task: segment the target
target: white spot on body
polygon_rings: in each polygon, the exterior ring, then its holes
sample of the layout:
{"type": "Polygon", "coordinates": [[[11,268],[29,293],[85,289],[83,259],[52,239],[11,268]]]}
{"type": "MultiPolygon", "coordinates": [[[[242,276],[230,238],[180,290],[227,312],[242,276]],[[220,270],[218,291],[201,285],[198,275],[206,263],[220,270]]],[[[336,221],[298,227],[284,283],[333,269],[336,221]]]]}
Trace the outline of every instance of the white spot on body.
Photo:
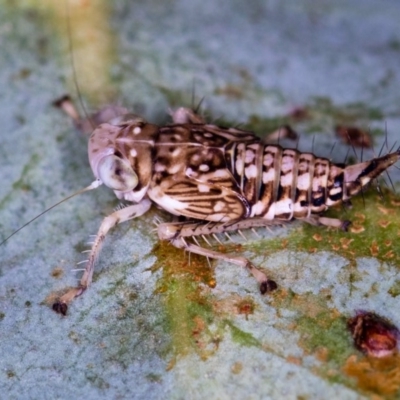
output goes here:
{"type": "Polygon", "coordinates": [[[271,153],[266,153],[264,156],[263,161],[263,165],[267,167],[268,167],[272,165],[273,165],[274,159],[274,158],[271,153]]]}
{"type": "Polygon", "coordinates": [[[240,158],[239,157],[236,161],[235,165],[237,173],[240,175],[242,175],[244,167],[244,164],[242,159],[240,158]]]}
{"type": "Polygon", "coordinates": [[[194,171],[193,170],[193,169],[189,167],[190,168],[186,168],[185,173],[186,176],[189,177],[197,177],[198,174],[194,171]]]}
{"type": "Polygon", "coordinates": [[[270,168],[268,172],[263,172],[262,179],[264,184],[266,184],[275,180],[275,173],[274,169],[270,168]]]}
{"type": "Polygon", "coordinates": [[[257,176],[257,167],[253,164],[245,168],[245,172],[246,178],[250,179],[252,178],[256,178],[257,176]]]}
{"type": "Polygon", "coordinates": [[[182,149],[178,147],[177,147],[172,151],[171,155],[174,157],[177,157],[182,151],[182,149]]]}
{"type": "Polygon", "coordinates": [[[269,208],[268,211],[263,217],[265,219],[271,220],[275,218],[275,209],[276,203],[272,203],[269,208]]]}
{"type": "Polygon", "coordinates": [[[337,188],[331,189],[328,194],[328,196],[325,200],[325,204],[329,207],[338,203],[342,199],[338,200],[333,200],[332,201],[331,196],[335,196],[340,193],[342,192],[341,186],[337,188]]]}
{"type": "Polygon", "coordinates": [[[288,213],[292,213],[292,207],[293,203],[291,199],[287,198],[288,199],[285,199],[275,202],[275,215],[277,216],[288,213]]]}
{"type": "Polygon", "coordinates": [[[230,180],[231,178],[231,174],[227,169],[223,168],[222,168],[211,172],[211,173],[204,175],[207,180],[217,178],[225,178],[230,180]]]}
{"type": "Polygon", "coordinates": [[[304,190],[305,191],[309,189],[310,183],[310,175],[309,173],[305,173],[298,176],[297,184],[297,188],[300,190],[304,190]]]}
{"type": "Polygon", "coordinates": [[[200,159],[200,155],[196,154],[194,154],[191,158],[191,162],[193,163],[197,163],[200,159]]]}
{"type": "Polygon", "coordinates": [[[222,211],[225,207],[225,203],[223,201],[219,201],[214,205],[213,210],[214,212],[218,212],[222,211]]]}
{"type": "Polygon", "coordinates": [[[289,156],[284,156],[282,159],[282,164],[281,168],[282,172],[286,173],[293,170],[294,161],[293,157],[289,156]]]}
{"type": "Polygon", "coordinates": [[[292,173],[288,173],[285,175],[281,175],[280,180],[280,185],[284,187],[291,186],[293,182],[293,175],[292,173]]]}
{"type": "Polygon", "coordinates": [[[251,210],[251,214],[250,216],[252,217],[261,215],[265,210],[266,207],[265,206],[263,202],[259,200],[258,202],[253,205],[251,210]]]}
{"type": "Polygon", "coordinates": [[[141,128],[137,126],[137,127],[134,128],[133,131],[134,134],[137,135],[141,133],[141,128]]]}
{"type": "Polygon", "coordinates": [[[253,162],[253,161],[255,157],[255,155],[254,151],[248,149],[247,151],[246,149],[245,156],[245,163],[247,163],[247,164],[251,162],[253,162]]]}
{"type": "Polygon", "coordinates": [[[202,184],[198,184],[198,188],[199,192],[204,193],[209,192],[210,190],[210,186],[208,185],[202,184]]]}
{"type": "Polygon", "coordinates": [[[336,187],[338,188],[332,188],[329,192],[329,196],[334,196],[342,192],[342,188],[340,187],[336,187]]]}
{"type": "Polygon", "coordinates": [[[165,165],[157,162],[154,166],[154,171],[157,172],[162,172],[166,170],[166,169],[165,165]]]}
{"type": "Polygon", "coordinates": [[[137,156],[137,152],[136,149],[132,148],[130,151],[131,158],[132,157],[136,157],[137,156]]]}
{"type": "Polygon", "coordinates": [[[202,164],[199,166],[199,170],[203,172],[208,172],[210,168],[207,164],[202,164]]]}
{"type": "Polygon", "coordinates": [[[172,175],[173,175],[177,173],[182,169],[182,165],[180,164],[176,164],[172,166],[168,169],[168,173],[172,175]]]}

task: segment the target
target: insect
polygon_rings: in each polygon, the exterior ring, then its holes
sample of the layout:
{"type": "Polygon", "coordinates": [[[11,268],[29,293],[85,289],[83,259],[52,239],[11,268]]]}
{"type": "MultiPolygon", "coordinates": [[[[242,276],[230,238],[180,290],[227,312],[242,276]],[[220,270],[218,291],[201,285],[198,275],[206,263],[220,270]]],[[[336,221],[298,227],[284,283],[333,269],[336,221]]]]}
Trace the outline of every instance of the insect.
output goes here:
{"type": "MultiPolygon", "coordinates": [[[[334,164],[327,159],[293,149],[285,149],[278,145],[266,144],[252,132],[208,124],[190,109],[180,108],[172,113],[172,124],[164,126],[154,125],[135,115],[122,111],[105,123],[102,116],[110,113],[97,114],[96,120],[99,124],[90,136],[88,148],[89,161],[95,177],[93,188],[103,184],[112,189],[119,199],[133,204],[114,212],[103,220],[94,241],[79,285],[65,293],[52,307],[57,312],[66,314],[69,303],[84,292],[91,284],[95,264],[102,244],[109,230],[118,224],[143,215],[154,204],[175,216],[185,217],[184,221],[158,224],[158,238],[168,241],[177,248],[215,259],[222,259],[248,269],[258,282],[262,294],[273,291],[278,285],[246,258],[222,253],[199,246],[195,236],[212,235],[248,228],[275,225],[298,218],[311,224],[328,226],[346,230],[351,222],[322,216],[323,212],[333,205],[349,200],[400,158],[400,149],[381,157],[349,166],[334,164]]],[[[78,124],[83,124],[68,97],[64,98],[58,104],[73,117],[78,124]]]]}

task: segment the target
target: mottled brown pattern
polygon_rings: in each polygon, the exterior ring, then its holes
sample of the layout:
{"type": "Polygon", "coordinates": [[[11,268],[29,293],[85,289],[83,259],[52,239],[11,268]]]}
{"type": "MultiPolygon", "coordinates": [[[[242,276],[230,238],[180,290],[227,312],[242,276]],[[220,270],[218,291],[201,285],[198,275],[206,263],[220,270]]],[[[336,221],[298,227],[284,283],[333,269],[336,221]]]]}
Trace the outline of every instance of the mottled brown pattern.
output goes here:
{"type": "Polygon", "coordinates": [[[328,177],[330,163],[328,159],[316,158],[314,165],[314,175],[312,180],[311,203],[311,211],[314,213],[320,213],[328,209],[325,203],[326,197],[326,193],[328,177]]]}
{"type": "Polygon", "coordinates": [[[280,171],[280,161],[282,153],[282,149],[278,146],[272,146],[268,145],[264,147],[262,162],[262,175],[260,189],[259,191],[260,195],[258,204],[256,206],[255,216],[263,216],[267,214],[271,206],[277,197],[280,171]]]}
{"type": "Polygon", "coordinates": [[[294,207],[294,211],[293,218],[306,218],[310,215],[311,211],[310,205],[311,193],[311,178],[313,175],[315,158],[313,154],[309,153],[300,153],[298,160],[298,168],[296,189],[295,194],[294,207]]]}
{"type": "MultiPolygon", "coordinates": [[[[346,230],[350,222],[319,215],[329,206],[348,199],[400,158],[400,149],[388,155],[352,166],[344,167],[313,155],[262,143],[253,133],[232,128],[226,129],[203,123],[203,119],[191,110],[181,108],[172,113],[174,124],[162,127],[150,124],[134,115],[117,112],[112,120],[97,127],[89,140],[89,161],[96,180],[82,191],[93,189],[102,184],[112,189],[118,198],[132,203],[115,211],[103,219],[92,245],[79,285],[69,290],[58,299],[52,309],[65,315],[69,303],[84,292],[91,284],[95,265],[103,242],[107,234],[115,225],[144,215],[154,203],[169,213],[198,221],[184,220],[178,224],[162,223],[157,226],[158,237],[162,240],[169,240],[172,245],[190,252],[216,259],[221,259],[247,269],[257,280],[262,294],[276,290],[277,284],[245,257],[227,254],[201,247],[194,238],[199,235],[214,235],[248,228],[275,225],[281,220],[303,218],[309,223],[328,226],[346,230]],[[192,241],[185,241],[186,237],[193,237],[192,241]]],[[[67,103],[67,112],[72,110],[67,103]]],[[[79,115],[72,111],[73,118],[79,115]]]]}
{"type": "Polygon", "coordinates": [[[301,153],[294,149],[283,149],[278,145],[264,145],[259,138],[252,133],[233,128],[225,129],[212,125],[196,123],[175,124],[162,127],[158,127],[134,116],[117,123],[102,124],[96,129],[89,142],[89,152],[92,165],[108,147],[119,157],[127,159],[139,178],[139,183],[132,193],[141,193],[172,213],[202,220],[217,221],[229,221],[250,217],[287,220],[294,218],[307,218],[314,214],[320,214],[328,208],[358,193],[369,181],[377,176],[398,158],[397,153],[345,168],[341,165],[332,164],[329,160],[316,157],[310,153],[301,153]]]}
{"type": "Polygon", "coordinates": [[[276,210],[275,215],[276,218],[284,220],[288,220],[292,219],[294,211],[294,192],[297,179],[297,168],[298,153],[296,150],[288,149],[284,149],[282,153],[282,159],[278,191],[276,200],[277,204],[281,204],[285,207],[280,210],[276,210]]]}

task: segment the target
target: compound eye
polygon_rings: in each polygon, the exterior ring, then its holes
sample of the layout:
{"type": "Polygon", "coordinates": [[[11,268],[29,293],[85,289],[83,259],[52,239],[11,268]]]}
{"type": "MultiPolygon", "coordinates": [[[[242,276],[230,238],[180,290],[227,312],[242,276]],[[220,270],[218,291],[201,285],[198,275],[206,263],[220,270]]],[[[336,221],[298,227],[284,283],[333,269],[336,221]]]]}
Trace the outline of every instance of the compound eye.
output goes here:
{"type": "Polygon", "coordinates": [[[108,155],[103,158],[99,163],[98,168],[98,178],[108,187],[114,190],[125,192],[132,190],[137,186],[138,182],[138,177],[128,162],[115,155],[108,155]]]}

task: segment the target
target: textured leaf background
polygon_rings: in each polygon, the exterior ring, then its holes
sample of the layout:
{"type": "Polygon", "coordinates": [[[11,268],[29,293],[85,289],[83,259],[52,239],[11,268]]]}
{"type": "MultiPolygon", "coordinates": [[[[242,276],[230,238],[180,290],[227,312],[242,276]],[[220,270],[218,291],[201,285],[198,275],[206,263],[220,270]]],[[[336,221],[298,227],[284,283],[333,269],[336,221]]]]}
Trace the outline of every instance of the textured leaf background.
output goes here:
{"type": "MultiPolygon", "coordinates": [[[[91,234],[95,233],[102,219],[119,204],[105,187],[66,202],[17,234],[0,249],[0,386],[9,399],[84,398],[178,398],[324,399],[395,398],[399,396],[400,372],[397,356],[389,362],[373,362],[354,349],[345,321],[359,310],[374,311],[400,325],[399,305],[399,198],[385,190],[382,200],[374,190],[354,202],[353,210],[336,209],[330,214],[354,221],[353,231],[346,234],[296,223],[273,230],[247,234],[247,240],[233,234],[235,245],[225,245],[223,250],[245,254],[277,280],[280,290],[264,298],[247,272],[223,262],[208,264],[204,258],[188,256],[157,240],[152,230],[155,215],[167,220],[168,216],[155,209],[139,220],[119,226],[108,236],[90,290],[71,305],[67,318],[56,315],[50,306],[57,293],[76,283],[77,273],[71,272],[91,234]]],[[[86,138],[76,132],[68,118],[50,104],[65,92],[77,97],[73,81],[71,53],[68,37],[72,37],[75,72],[88,111],[108,103],[121,104],[157,124],[168,121],[167,109],[183,105],[191,106],[193,85],[197,102],[204,96],[203,109],[210,119],[233,125],[241,123],[263,135],[288,122],[301,134],[299,148],[343,162],[349,149],[335,139],[334,128],[337,124],[354,125],[371,132],[377,153],[387,138],[390,147],[400,136],[400,30],[400,4],[394,0],[353,2],[341,1],[211,1],[207,0],[93,1],[47,2],[2,0],[0,18],[0,240],[55,202],[90,183],[93,178],[86,157],[86,138]]],[[[396,186],[400,180],[399,171],[393,168],[390,175],[396,186]]]]}

